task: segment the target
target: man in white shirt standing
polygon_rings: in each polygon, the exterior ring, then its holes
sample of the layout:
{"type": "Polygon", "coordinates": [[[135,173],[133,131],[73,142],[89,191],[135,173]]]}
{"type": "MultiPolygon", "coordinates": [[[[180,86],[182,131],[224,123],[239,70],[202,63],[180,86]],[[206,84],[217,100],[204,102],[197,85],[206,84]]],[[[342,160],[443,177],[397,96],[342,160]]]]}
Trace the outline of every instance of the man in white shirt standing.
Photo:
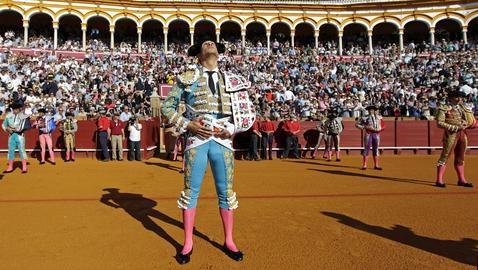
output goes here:
{"type": "Polygon", "coordinates": [[[141,161],[141,134],[142,126],[139,122],[138,118],[130,118],[130,123],[128,127],[129,135],[129,156],[128,160],[131,161],[135,160],[137,161],[141,161]]]}

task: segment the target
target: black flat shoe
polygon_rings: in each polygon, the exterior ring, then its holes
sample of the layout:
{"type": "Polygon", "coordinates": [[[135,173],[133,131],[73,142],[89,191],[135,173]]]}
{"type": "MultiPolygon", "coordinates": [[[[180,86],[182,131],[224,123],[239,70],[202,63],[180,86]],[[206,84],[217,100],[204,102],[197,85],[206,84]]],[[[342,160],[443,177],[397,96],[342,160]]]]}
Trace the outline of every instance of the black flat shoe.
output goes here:
{"type": "Polygon", "coordinates": [[[187,254],[183,254],[180,252],[176,255],[176,259],[179,264],[182,265],[186,264],[190,262],[190,256],[192,255],[193,249],[191,249],[191,251],[187,254]]]}
{"type": "Polygon", "coordinates": [[[5,174],[8,174],[13,172],[13,170],[8,171],[10,170],[6,170],[2,172],[5,174]]]}
{"type": "Polygon", "coordinates": [[[240,251],[235,252],[228,249],[226,245],[224,245],[223,248],[224,251],[227,256],[236,261],[242,261],[243,259],[243,253],[240,251]]]}
{"type": "Polygon", "coordinates": [[[471,183],[458,182],[457,185],[459,186],[472,188],[473,186],[473,184],[471,183]]]}
{"type": "Polygon", "coordinates": [[[367,170],[367,167],[363,167],[359,170],[367,170]]]}
{"type": "Polygon", "coordinates": [[[380,167],[375,166],[374,169],[375,170],[384,170],[382,169],[384,168],[380,167]]]}
{"type": "Polygon", "coordinates": [[[42,161],[38,164],[42,165],[45,164],[45,161],[42,161]]]}
{"type": "Polygon", "coordinates": [[[441,188],[445,188],[446,186],[446,184],[442,183],[435,183],[435,186],[441,188]]]}
{"type": "Polygon", "coordinates": [[[336,162],[341,162],[341,159],[336,159],[336,162]]]}

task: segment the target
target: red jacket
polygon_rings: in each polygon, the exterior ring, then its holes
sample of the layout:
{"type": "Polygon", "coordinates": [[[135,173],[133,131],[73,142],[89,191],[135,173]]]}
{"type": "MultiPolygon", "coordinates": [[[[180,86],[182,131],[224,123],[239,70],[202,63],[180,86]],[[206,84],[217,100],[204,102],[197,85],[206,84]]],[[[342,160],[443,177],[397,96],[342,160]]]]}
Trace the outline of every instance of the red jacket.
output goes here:
{"type": "Polygon", "coordinates": [[[288,120],[284,122],[284,130],[293,134],[300,132],[300,123],[298,121],[288,120]]]}
{"type": "Polygon", "coordinates": [[[262,121],[261,124],[260,131],[263,132],[267,133],[270,132],[275,132],[276,130],[276,128],[273,122],[271,121],[262,121]]]}

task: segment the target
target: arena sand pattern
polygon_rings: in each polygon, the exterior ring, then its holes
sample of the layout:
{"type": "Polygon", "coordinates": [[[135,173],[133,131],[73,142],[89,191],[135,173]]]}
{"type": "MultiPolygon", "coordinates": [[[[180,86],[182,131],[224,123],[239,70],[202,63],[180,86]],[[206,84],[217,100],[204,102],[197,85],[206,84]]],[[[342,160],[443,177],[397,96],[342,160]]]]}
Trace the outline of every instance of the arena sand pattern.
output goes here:
{"type": "MultiPolygon", "coordinates": [[[[173,257],[183,240],[181,213],[175,202],[182,185],[182,178],[178,171],[181,163],[154,159],[140,163],[128,161],[104,163],[89,159],[81,159],[74,163],[59,162],[55,167],[49,164],[39,166],[36,160],[30,160],[30,174],[22,175],[18,169],[12,174],[2,176],[0,182],[0,228],[0,261],[3,269],[457,269],[476,269],[478,245],[478,190],[457,187],[453,167],[449,168],[446,175],[448,189],[433,188],[436,156],[384,156],[381,161],[385,171],[359,171],[360,157],[343,157],[342,163],[319,160],[280,160],[255,162],[237,161],[235,186],[240,206],[236,214],[235,241],[245,254],[245,261],[238,263],[231,260],[219,250],[224,240],[211,173],[207,172],[199,200],[195,237],[195,247],[191,264],[180,267],[173,257]]],[[[467,161],[467,177],[472,177],[478,164],[478,156],[468,156],[467,161]]]]}

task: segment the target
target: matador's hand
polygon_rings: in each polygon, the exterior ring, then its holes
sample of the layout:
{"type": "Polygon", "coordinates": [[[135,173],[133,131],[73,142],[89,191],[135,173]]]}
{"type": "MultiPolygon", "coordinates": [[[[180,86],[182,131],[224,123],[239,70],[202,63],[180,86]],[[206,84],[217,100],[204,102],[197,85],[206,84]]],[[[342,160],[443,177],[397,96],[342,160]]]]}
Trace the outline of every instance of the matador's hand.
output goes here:
{"type": "Polygon", "coordinates": [[[195,135],[203,139],[207,139],[211,137],[213,134],[214,133],[210,130],[205,128],[201,123],[201,118],[199,118],[189,122],[187,129],[189,131],[195,135]]]}
{"type": "Polygon", "coordinates": [[[225,139],[230,139],[232,136],[228,130],[226,129],[222,129],[222,131],[218,133],[214,133],[216,134],[214,136],[224,140],[225,139]]]}

